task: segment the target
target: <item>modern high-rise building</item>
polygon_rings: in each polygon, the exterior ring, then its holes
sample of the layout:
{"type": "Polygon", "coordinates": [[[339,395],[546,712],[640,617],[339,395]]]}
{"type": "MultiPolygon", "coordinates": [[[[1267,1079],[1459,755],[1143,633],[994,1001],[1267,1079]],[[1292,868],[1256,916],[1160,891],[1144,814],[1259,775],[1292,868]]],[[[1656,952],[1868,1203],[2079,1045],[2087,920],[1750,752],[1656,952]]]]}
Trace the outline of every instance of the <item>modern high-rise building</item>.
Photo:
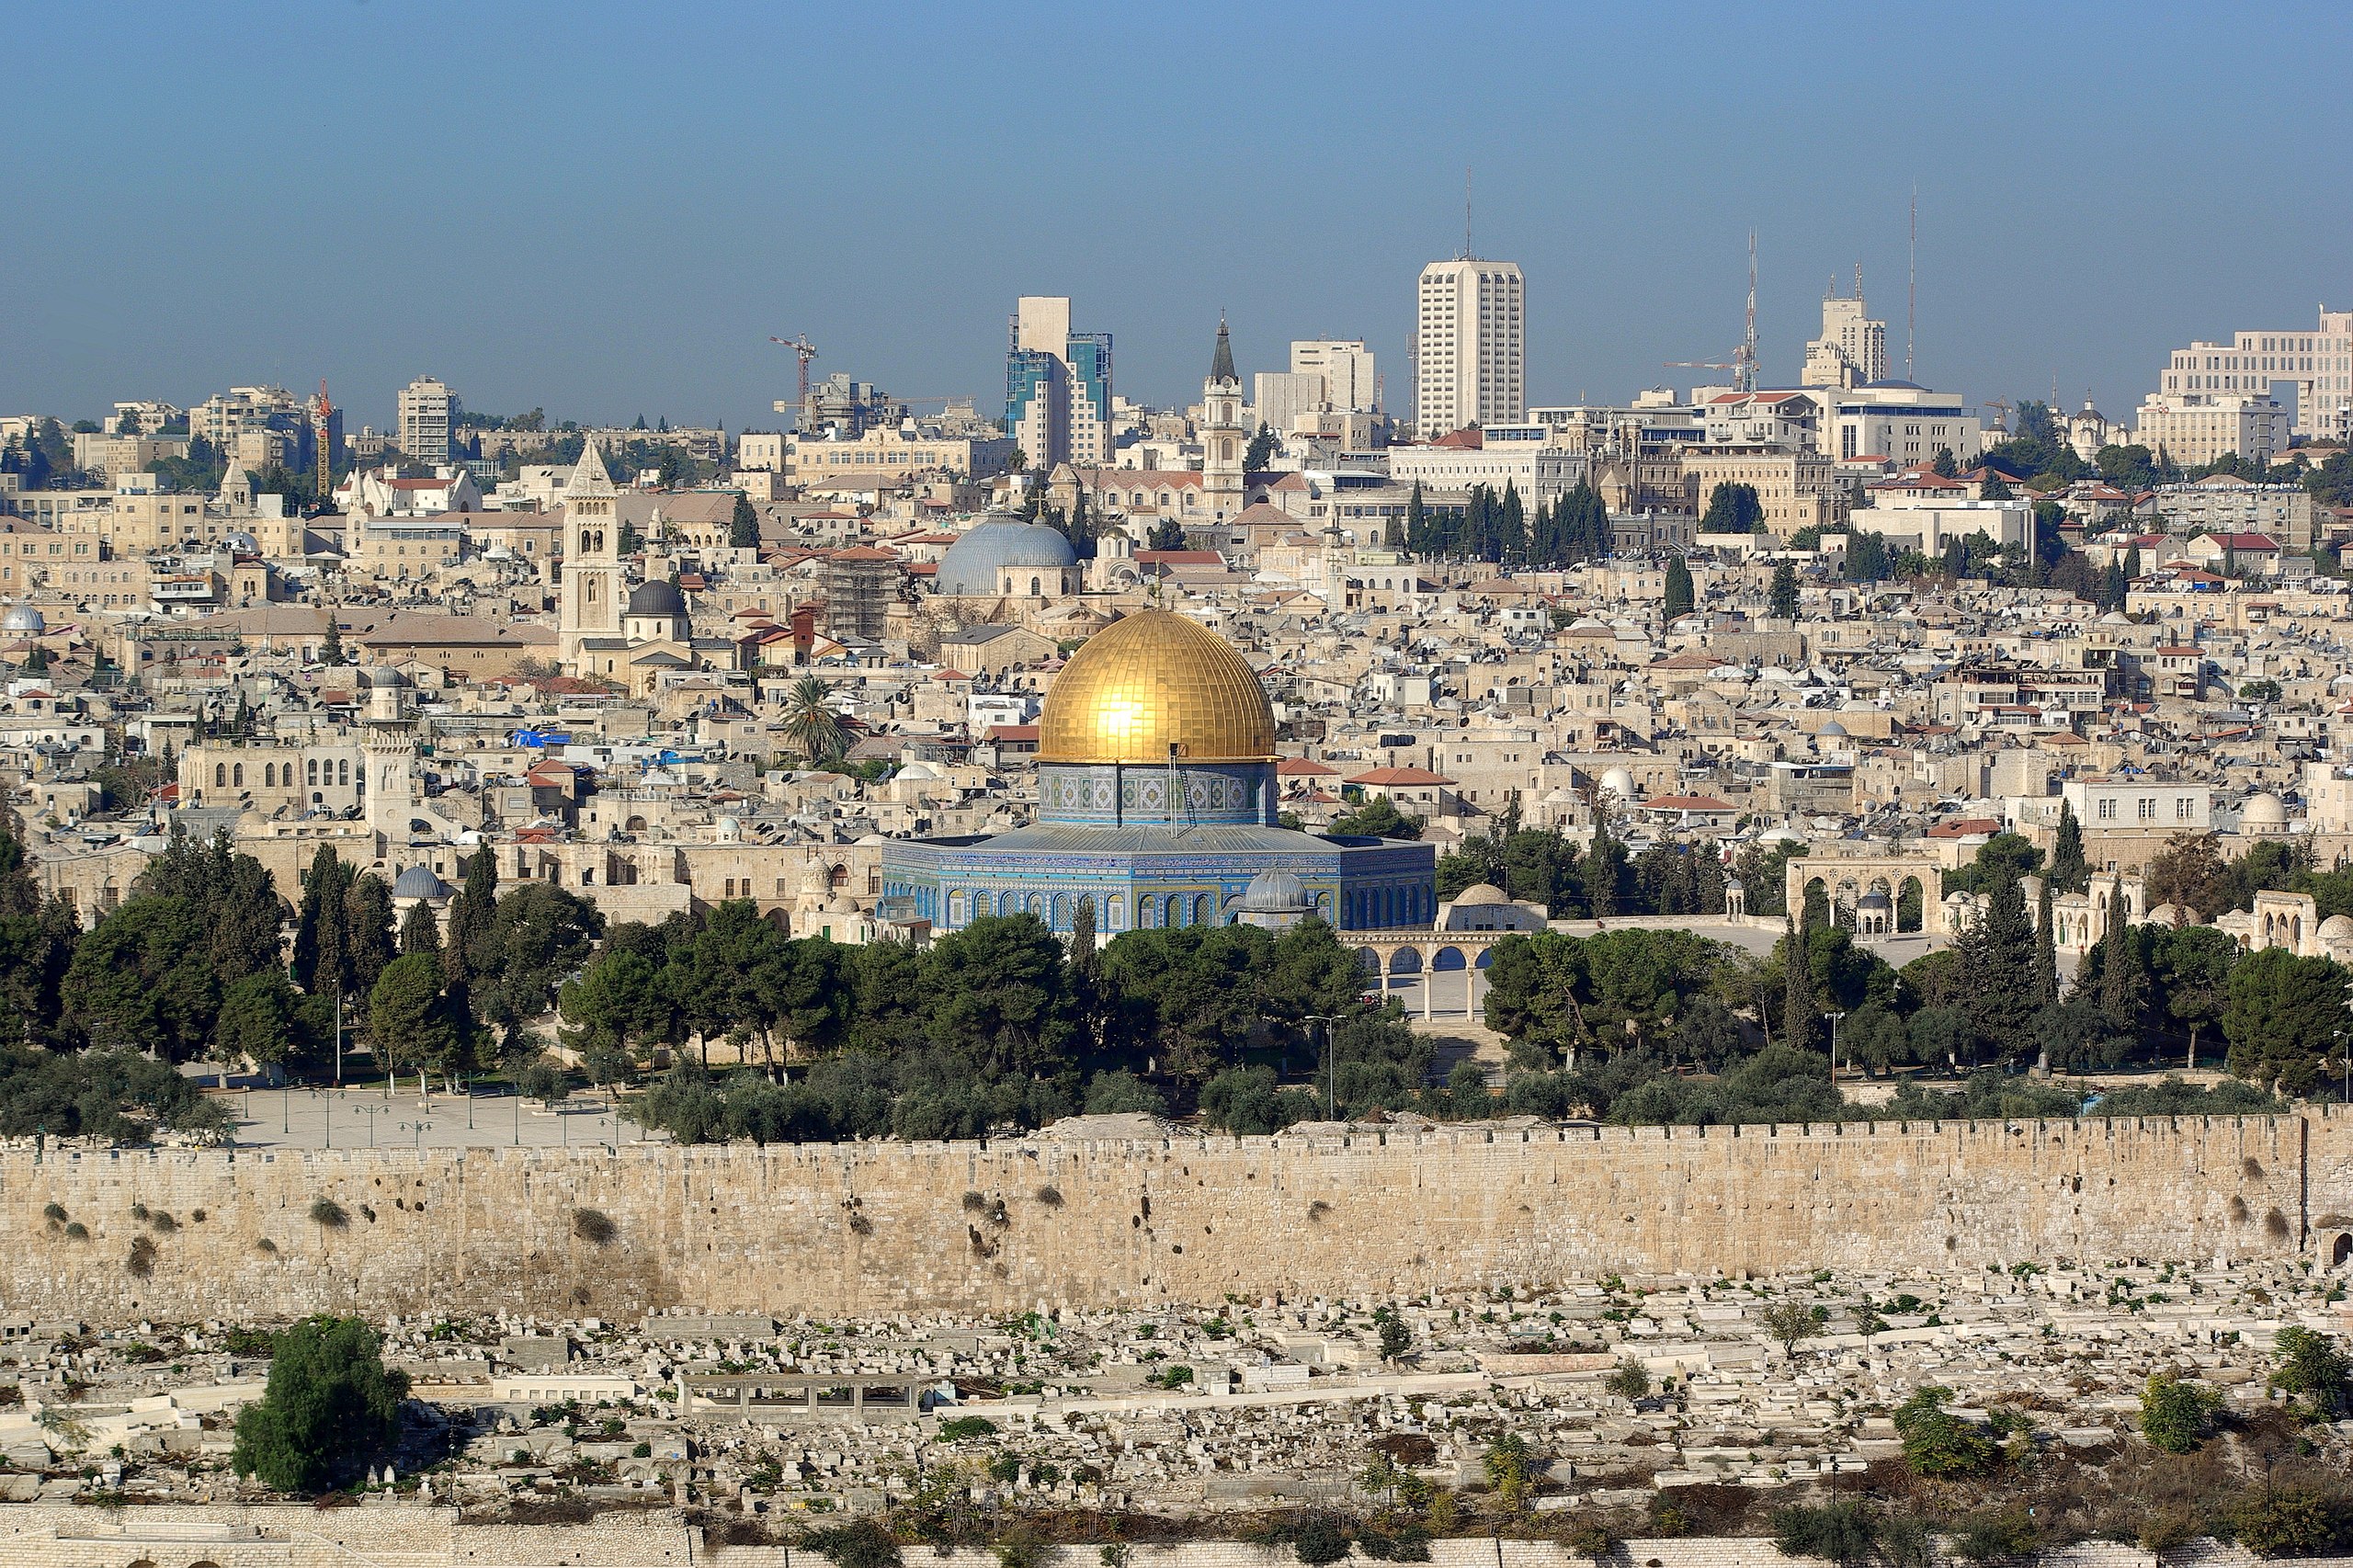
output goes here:
{"type": "Polygon", "coordinates": [[[1518,264],[1463,257],[1427,265],[1419,277],[1416,298],[1415,426],[1424,438],[1435,438],[1471,425],[1518,422],[1525,406],[1525,281],[1518,264]]]}
{"type": "Polygon", "coordinates": [[[2294,416],[2296,431],[2316,440],[2344,439],[2353,429],[2353,311],[2323,311],[2315,329],[2238,332],[2230,345],[2200,341],[2171,354],[2160,379],[2159,398],[2244,394],[2261,399],[2270,395],[2277,382],[2295,384],[2294,416]]]}
{"type": "Polygon", "coordinates": [[[1820,336],[1807,345],[1800,385],[1810,387],[1854,388],[1887,380],[1886,323],[1870,318],[1862,294],[1859,267],[1852,298],[1838,295],[1835,281],[1823,302],[1823,329],[1820,336]]]}
{"type": "Polygon", "coordinates": [[[1332,409],[1343,411],[1373,411],[1379,408],[1380,393],[1374,357],[1363,340],[1297,340],[1290,345],[1290,372],[1295,375],[1320,375],[1324,380],[1324,400],[1332,409]]]}
{"type": "Polygon", "coordinates": [[[1091,466],[1106,464],[1110,457],[1112,390],[1112,335],[1072,332],[1069,297],[1021,297],[1009,324],[1006,426],[1030,466],[1048,468],[1065,460],[1091,466]]]}
{"type": "Polygon", "coordinates": [[[420,376],[400,391],[397,401],[397,446],[411,460],[429,465],[446,464],[452,460],[453,442],[463,413],[460,398],[445,384],[431,376],[420,376]]]}
{"type": "Polygon", "coordinates": [[[1319,373],[1256,372],[1252,378],[1253,391],[1250,427],[1267,426],[1279,435],[1289,435],[1298,415],[1319,412],[1325,404],[1325,382],[1319,373]]]}

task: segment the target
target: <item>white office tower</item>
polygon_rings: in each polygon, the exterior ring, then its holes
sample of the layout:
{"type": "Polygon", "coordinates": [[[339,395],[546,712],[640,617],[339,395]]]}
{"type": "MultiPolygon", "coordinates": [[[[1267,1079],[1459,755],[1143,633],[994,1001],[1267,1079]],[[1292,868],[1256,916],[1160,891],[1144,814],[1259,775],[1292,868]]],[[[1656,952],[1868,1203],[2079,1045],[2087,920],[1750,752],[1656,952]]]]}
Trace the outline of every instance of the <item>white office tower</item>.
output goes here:
{"type": "Polygon", "coordinates": [[[1429,264],[1421,273],[1417,289],[1415,427],[1423,438],[1435,438],[1471,425],[1518,423],[1525,407],[1525,284],[1518,264],[1465,257],[1429,264]]]}
{"type": "Polygon", "coordinates": [[[1380,396],[1374,357],[1363,340],[1295,340],[1290,346],[1290,373],[1295,376],[1321,376],[1323,402],[1335,411],[1377,411],[1380,396]]]}
{"type": "Polygon", "coordinates": [[[1887,380],[1888,370],[1885,322],[1869,318],[1858,268],[1856,294],[1850,298],[1837,294],[1835,283],[1823,302],[1823,329],[1820,336],[1807,345],[1800,384],[1809,387],[1855,388],[1887,380]]]}

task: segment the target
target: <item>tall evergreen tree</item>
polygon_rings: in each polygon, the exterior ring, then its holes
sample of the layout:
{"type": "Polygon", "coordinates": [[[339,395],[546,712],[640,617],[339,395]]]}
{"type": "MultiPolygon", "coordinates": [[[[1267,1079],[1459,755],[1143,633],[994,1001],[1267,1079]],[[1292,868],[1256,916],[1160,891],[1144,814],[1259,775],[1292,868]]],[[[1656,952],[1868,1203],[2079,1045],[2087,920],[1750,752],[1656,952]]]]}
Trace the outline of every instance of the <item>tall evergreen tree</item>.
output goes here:
{"type": "Polygon", "coordinates": [[[2027,911],[2022,882],[2018,875],[2006,872],[1995,875],[1986,893],[1986,907],[1958,944],[1966,1007],[1978,1036],[2010,1061],[2033,1051],[2033,1018],[2040,1007],[2040,989],[2037,975],[2036,934],[2027,911]]]}
{"type": "Polygon", "coordinates": [[[1796,619],[1800,607],[1799,589],[1793,563],[1784,561],[1777,567],[1771,583],[1768,598],[1768,614],[1772,619],[1792,620],[1796,619]]]}
{"type": "Polygon", "coordinates": [[[1585,858],[1583,873],[1592,914],[1597,919],[1619,914],[1619,892],[1626,859],[1626,849],[1609,832],[1606,822],[1596,826],[1585,858]]]}
{"type": "Polygon", "coordinates": [[[1427,544],[1427,522],[1422,485],[1416,479],[1409,494],[1405,510],[1403,539],[1390,541],[1416,555],[1425,553],[1427,544]]]}
{"type": "Polygon", "coordinates": [[[438,956],[441,953],[442,946],[439,926],[429,901],[420,899],[411,906],[402,921],[398,947],[403,957],[415,955],[438,956]]]}
{"type": "Polygon", "coordinates": [[[1670,559],[1665,576],[1664,610],[1665,620],[1671,622],[1691,613],[1695,606],[1695,585],[1685,558],[1677,554],[1670,559]]]}
{"type": "Polygon", "coordinates": [[[1522,503],[1514,483],[1507,480],[1505,494],[1495,515],[1494,540],[1495,550],[1495,559],[1506,564],[1516,559],[1525,561],[1528,551],[1528,536],[1522,503]]]}
{"type": "Polygon", "coordinates": [[[2112,914],[2102,939],[2098,1003],[2102,1017],[2113,1032],[2137,1041],[2141,1037],[2150,1001],[2150,981],[2137,932],[2120,914],[2112,914]]]}
{"type": "Polygon", "coordinates": [[[2062,814],[2056,830],[2048,880],[2061,892],[2082,892],[2087,890],[2089,874],[2081,826],[2073,812],[2071,804],[2063,801],[2062,814]]]}
{"type": "Polygon", "coordinates": [[[2036,932],[2036,960],[2035,968],[2038,995],[2045,1006],[2055,1005],[2058,995],[2058,976],[2052,909],[2052,881],[2046,877],[2040,885],[2036,932]]]}
{"type": "Polygon", "coordinates": [[[1783,949],[1784,983],[1783,1012],[1783,1044],[1797,1050],[1813,1050],[1817,1043],[1819,1018],[1813,990],[1810,928],[1793,914],[1787,918],[1783,949]]]}

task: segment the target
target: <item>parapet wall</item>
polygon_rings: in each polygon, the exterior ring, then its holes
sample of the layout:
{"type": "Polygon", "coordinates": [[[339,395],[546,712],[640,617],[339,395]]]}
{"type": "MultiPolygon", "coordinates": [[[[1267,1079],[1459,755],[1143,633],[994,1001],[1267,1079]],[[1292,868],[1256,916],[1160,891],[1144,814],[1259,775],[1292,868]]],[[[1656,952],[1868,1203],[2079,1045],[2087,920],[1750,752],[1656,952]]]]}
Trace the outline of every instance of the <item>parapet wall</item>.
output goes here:
{"type": "Polygon", "coordinates": [[[670,1305],[787,1315],[1022,1310],[1040,1303],[1111,1306],[1273,1295],[1359,1299],[1622,1275],[1768,1273],[1821,1267],[1952,1271],[2027,1260],[2287,1256],[2332,1245],[2338,1211],[2353,1212],[2353,1117],[2340,1110],[2272,1117],[1661,1129],[1468,1127],[1410,1133],[1081,1142],[1046,1136],[983,1142],[448,1152],[172,1151],[0,1154],[0,1314],[89,1320],[262,1320],[330,1310],[383,1313],[524,1312],[624,1320],[670,1305]],[[310,1218],[322,1198],[345,1211],[340,1228],[310,1218]],[[143,1276],[131,1262],[139,1237],[153,1247],[143,1276]]]}

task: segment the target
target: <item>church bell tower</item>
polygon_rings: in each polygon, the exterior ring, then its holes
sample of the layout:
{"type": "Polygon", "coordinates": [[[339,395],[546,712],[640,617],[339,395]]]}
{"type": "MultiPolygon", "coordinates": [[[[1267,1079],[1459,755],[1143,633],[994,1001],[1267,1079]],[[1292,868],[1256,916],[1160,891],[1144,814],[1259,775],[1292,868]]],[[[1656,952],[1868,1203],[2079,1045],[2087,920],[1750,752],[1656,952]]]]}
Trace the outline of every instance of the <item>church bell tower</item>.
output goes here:
{"type": "Polygon", "coordinates": [[[1229,521],[1243,510],[1245,496],[1245,461],[1249,437],[1242,427],[1242,387],[1233,358],[1226,323],[1221,318],[1210,376],[1204,383],[1202,437],[1205,506],[1215,521],[1229,521]]]}
{"type": "Polygon", "coordinates": [[[582,644],[590,639],[619,638],[622,625],[620,495],[592,439],[585,446],[565,488],[565,554],[560,595],[559,619],[560,656],[568,673],[580,674],[582,644]]]}

